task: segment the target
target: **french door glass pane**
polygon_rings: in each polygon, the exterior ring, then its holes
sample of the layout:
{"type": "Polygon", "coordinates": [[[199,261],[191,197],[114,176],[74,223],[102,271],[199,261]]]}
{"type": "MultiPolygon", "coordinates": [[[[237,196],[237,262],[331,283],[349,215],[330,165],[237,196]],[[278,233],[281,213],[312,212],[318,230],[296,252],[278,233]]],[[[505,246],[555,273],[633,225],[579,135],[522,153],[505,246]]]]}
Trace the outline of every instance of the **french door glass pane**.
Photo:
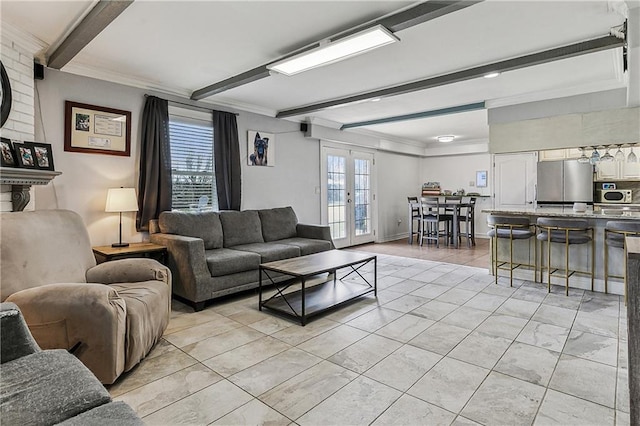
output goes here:
{"type": "Polygon", "coordinates": [[[327,160],[328,164],[327,189],[328,221],[333,239],[346,238],[346,201],[345,197],[346,187],[346,157],[328,155],[327,160]]]}
{"type": "Polygon", "coordinates": [[[355,182],[354,189],[355,229],[355,235],[357,236],[371,233],[370,184],[371,179],[370,170],[370,160],[355,159],[355,182]]]}

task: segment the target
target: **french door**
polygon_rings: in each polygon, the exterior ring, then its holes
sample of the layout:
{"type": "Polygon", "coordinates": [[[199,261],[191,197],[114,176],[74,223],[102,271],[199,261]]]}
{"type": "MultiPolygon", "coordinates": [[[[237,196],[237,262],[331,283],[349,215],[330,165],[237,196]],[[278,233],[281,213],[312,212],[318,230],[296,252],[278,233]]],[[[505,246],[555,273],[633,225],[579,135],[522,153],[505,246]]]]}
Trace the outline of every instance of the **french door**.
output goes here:
{"type": "Polygon", "coordinates": [[[372,153],[322,146],[322,155],[321,179],[322,187],[322,223],[330,226],[333,240],[337,248],[375,241],[375,166],[374,157],[372,153]]]}

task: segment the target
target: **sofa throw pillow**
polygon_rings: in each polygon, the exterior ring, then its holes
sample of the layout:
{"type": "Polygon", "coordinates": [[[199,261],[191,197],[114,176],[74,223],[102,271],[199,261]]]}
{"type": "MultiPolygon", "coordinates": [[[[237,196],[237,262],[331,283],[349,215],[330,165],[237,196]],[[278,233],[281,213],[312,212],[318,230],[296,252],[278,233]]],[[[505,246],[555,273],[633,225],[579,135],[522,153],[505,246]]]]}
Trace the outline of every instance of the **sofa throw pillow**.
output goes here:
{"type": "Polygon", "coordinates": [[[223,244],[222,223],[221,225],[219,214],[215,212],[184,212],[172,211],[170,212],[162,212],[159,217],[159,226],[162,233],[181,235],[197,238],[201,238],[204,242],[205,249],[223,248],[223,244]]]}
{"type": "Polygon", "coordinates": [[[220,212],[220,218],[222,225],[224,237],[224,247],[231,247],[244,244],[259,243],[264,242],[259,216],[257,211],[251,210],[245,211],[226,211],[220,212]]]}
{"type": "Polygon", "coordinates": [[[297,233],[296,228],[298,221],[297,217],[292,207],[285,207],[281,208],[259,210],[259,212],[262,228],[262,233],[265,241],[267,242],[290,238],[296,237],[297,233]]]}

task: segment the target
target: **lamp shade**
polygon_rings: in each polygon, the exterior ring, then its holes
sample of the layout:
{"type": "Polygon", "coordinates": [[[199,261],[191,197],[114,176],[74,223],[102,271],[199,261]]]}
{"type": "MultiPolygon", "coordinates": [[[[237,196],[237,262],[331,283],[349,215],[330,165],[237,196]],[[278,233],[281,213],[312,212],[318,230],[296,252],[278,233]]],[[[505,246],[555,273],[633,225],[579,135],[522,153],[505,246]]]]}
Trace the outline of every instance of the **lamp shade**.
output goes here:
{"type": "Polygon", "coordinates": [[[138,211],[138,206],[136,193],[134,188],[111,188],[108,189],[105,212],[129,212],[138,211]]]}

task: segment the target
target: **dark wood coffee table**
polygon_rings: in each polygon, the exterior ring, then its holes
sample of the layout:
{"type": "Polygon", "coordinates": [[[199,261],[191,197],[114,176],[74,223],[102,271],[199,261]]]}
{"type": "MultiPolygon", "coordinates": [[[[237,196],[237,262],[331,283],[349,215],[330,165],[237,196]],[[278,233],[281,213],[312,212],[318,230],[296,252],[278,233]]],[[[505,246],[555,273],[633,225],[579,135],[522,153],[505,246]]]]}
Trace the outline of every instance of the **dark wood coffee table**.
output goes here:
{"type": "Polygon", "coordinates": [[[259,298],[259,309],[267,308],[278,314],[299,320],[302,326],[306,325],[307,318],[337,307],[352,301],[362,296],[373,292],[377,297],[377,256],[369,254],[337,250],[333,250],[314,254],[261,264],[260,269],[259,298]],[[274,284],[277,293],[263,301],[263,276],[268,280],[266,284],[274,284]],[[374,276],[372,284],[361,274],[360,269],[372,261],[374,266],[373,270],[374,276]],[[320,275],[329,273],[327,280],[307,287],[307,281],[320,275]],[[274,281],[273,272],[286,275],[292,278],[278,282],[274,281]],[[301,283],[301,289],[289,293],[285,292],[291,285],[301,283]],[[360,280],[345,280],[354,274],[359,276],[360,280]],[[345,275],[337,277],[340,269],[347,269],[345,275]]]}

